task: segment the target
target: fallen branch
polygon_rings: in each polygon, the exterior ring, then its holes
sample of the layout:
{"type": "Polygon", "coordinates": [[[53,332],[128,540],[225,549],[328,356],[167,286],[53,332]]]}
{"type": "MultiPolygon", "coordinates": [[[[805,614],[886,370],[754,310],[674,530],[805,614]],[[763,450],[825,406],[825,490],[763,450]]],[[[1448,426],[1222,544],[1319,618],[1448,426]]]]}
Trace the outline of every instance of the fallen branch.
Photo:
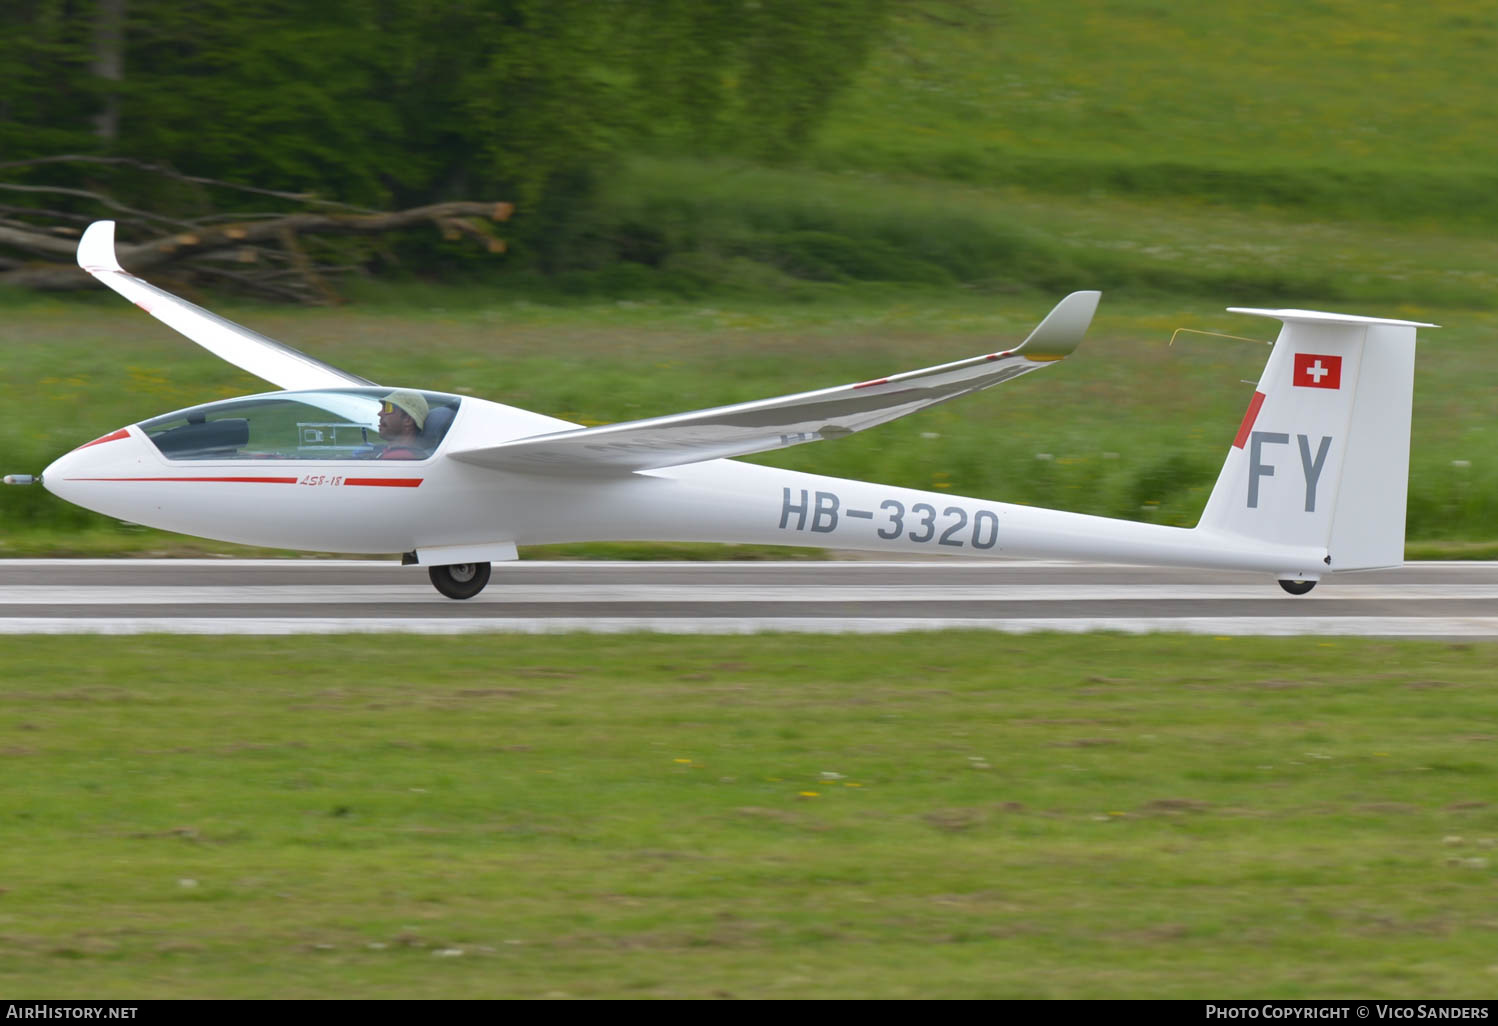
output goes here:
{"type": "MultiPolygon", "coordinates": [[[[249,215],[224,223],[175,222],[185,227],[132,245],[125,230],[117,241],[117,256],[123,268],[137,274],[171,265],[206,271],[256,288],[257,276],[249,273],[226,273],[222,266],[208,267],[204,258],[256,264],[255,256],[277,248],[287,257],[300,280],[302,301],[335,302],[337,297],[303,249],[303,236],[374,235],[432,224],[448,238],[467,236],[478,240],[490,252],[504,252],[504,244],[481,219],[502,223],[514,213],[511,203],[458,201],[388,212],[299,212],[275,216],[249,215]]],[[[0,248],[8,249],[31,262],[0,271],[0,284],[42,290],[65,290],[89,287],[93,280],[74,263],[77,228],[69,227],[23,228],[9,218],[0,225],[0,248]]],[[[286,299],[287,286],[264,281],[264,291],[286,299]]],[[[144,226],[135,222],[130,233],[138,233],[144,226]]],[[[77,194],[80,190],[46,190],[77,194]]]]}

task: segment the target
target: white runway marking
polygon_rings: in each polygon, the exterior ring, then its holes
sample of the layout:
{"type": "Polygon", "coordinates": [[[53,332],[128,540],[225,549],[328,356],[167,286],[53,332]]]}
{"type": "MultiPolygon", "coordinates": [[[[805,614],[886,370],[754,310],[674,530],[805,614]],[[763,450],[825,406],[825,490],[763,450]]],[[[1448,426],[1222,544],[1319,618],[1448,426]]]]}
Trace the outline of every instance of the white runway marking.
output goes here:
{"type": "Polygon", "coordinates": [[[637,633],[738,635],[764,633],[858,633],[879,634],[958,629],[1012,633],[1061,632],[1180,633],[1228,637],[1313,635],[1418,638],[1461,637],[1498,638],[1498,618],[1304,617],[1165,617],[1041,618],[704,617],[406,618],[266,618],[244,619],[179,617],[23,618],[0,620],[0,634],[80,634],[125,635],[139,634],[268,635],[364,633],[464,634],[479,633],[637,633]]]}
{"type": "MultiPolygon", "coordinates": [[[[498,603],[779,602],[856,602],[915,603],[942,601],[1094,602],[1099,601],[1251,601],[1283,604],[1288,599],[1276,585],[1002,585],[958,584],[936,587],[893,584],[850,586],[682,584],[659,585],[563,584],[553,585],[509,584],[497,577],[482,594],[465,602],[465,607],[498,603]]],[[[449,607],[453,604],[424,581],[418,584],[341,585],[149,586],[0,586],[0,605],[50,604],[55,605],[247,604],[253,605],[281,603],[351,605],[397,602],[449,607]]],[[[1295,601],[1302,603],[1348,600],[1414,601],[1425,600],[1498,600],[1498,585],[1339,585],[1334,589],[1320,589],[1295,601]]]]}
{"type": "Polygon", "coordinates": [[[1498,564],[1422,563],[1395,570],[1331,577],[1306,597],[1287,597],[1272,580],[1254,575],[1047,562],[934,562],[644,563],[522,562],[496,566],[490,588],[473,600],[453,603],[429,588],[424,571],[384,561],[0,560],[0,634],[196,634],[249,635],[407,632],[429,634],[504,633],[882,633],[968,629],[1002,632],[1172,632],[1225,637],[1299,635],[1498,639],[1498,564]]]}

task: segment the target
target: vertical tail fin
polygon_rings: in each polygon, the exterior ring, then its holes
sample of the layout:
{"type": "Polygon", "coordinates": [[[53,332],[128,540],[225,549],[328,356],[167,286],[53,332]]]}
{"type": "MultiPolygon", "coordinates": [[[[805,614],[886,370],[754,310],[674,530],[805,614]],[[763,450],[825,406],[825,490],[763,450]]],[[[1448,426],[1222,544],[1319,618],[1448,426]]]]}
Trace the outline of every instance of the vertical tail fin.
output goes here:
{"type": "Polygon", "coordinates": [[[1403,558],[1416,328],[1431,324],[1309,311],[1230,308],[1235,312],[1281,319],[1282,328],[1199,524],[1200,529],[1265,542],[1325,547],[1329,571],[1398,566],[1403,558]]]}

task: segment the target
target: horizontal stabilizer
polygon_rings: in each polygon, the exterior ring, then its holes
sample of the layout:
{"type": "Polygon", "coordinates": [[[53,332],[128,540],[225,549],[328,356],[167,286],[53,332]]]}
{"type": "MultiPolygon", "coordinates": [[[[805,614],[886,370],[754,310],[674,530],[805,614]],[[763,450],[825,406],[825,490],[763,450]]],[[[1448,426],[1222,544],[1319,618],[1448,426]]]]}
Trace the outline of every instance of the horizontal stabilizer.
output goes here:
{"type": "Polygon", "coordinates": [[[170,327],[226,361],[281,388],[291,390],[375,385],[369,380],[348,373],[234,323],[152,285],[122,269],[115,254],[115,221],[98,221],[89,226],[80,241],[77,256],[79,265],[107,286],[170,327]]]}
{"type": "Polygon", "coordinates": [[[1076,292],[1063,299],[1019,347],[874,380],[769,399],[606,426],[553,433],[492,445],[451,451],[453,459],[498,469],[563,473],[620,473],[660,468],[779,449],[816,440],[841,437],[902,417],[917,410],[991,387],[1062,359],[1079,344],[1091,321],[1101,293],[1076,292]]]}
{"type": "Polygon", "coordinates": [[[1379,325],[1406,327],[1440,327],[1431,323],[1328,312],[1293,309],[1227,308],[1228,312],[1267,317],[1291,324],[1364,326],[1379,325]]]}

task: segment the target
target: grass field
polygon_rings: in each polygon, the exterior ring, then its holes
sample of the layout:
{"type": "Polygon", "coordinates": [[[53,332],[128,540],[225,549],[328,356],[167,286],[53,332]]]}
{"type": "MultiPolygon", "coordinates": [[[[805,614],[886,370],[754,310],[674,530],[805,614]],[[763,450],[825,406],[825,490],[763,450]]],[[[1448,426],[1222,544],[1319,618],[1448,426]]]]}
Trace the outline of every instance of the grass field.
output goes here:
{"type": "Polygon", "coordinates": [[[565,283],[577,291],[710,284],[758,292],[795,292],[807,281],[864,280],[1037,288],[1075,287],[1079,277],[1104,288],[1166,291],[1233,301],[1418,303],[1494,308],[1494,236],[1498,231],[1498,70],[1486,57],[1498,36],[1498,18],[1467,3],[1233,2],[1191,8],[1142,0],[1087,0],[1065,3],[941,1],[896,9],[888,36],[807,149],[775,168],[684,160],[678,152],[613,173],[596,209],[580,209],[566,227],[580,271],[565,283]]]}
{"type": "Polygon", "coordinates": [[[1482,997],[1494,988],[1497,740],[1488,728],[1494,645],[1346,641],[1026,636],[954,633],[883,638],[422,637],[1,639],[0,816],[0,989],[10,996],[213,997],[1482,997]]]}
{"type": "Polygon", "coordinates": [[[1498,39],[1498,15],[1459,0],[1366,4],[1350,0],[1292,0],[1188,6],[1145,0],[1077,0],[1064,4],[980,2],[913,6],[897,12],[891,37],[835,109],[819,141],[823,166],[894,172],[989,185],[1001,182],[1065,194],[1095,192],[1214,199],[1238,205],[1301,210],[1314,219],[1382,222],[1432,218],[1491,227],[1498,219],[1493,187],[1498,159],[1498,117],[1492,104],[1498,71],[1487,58],[1498,39]]]}

